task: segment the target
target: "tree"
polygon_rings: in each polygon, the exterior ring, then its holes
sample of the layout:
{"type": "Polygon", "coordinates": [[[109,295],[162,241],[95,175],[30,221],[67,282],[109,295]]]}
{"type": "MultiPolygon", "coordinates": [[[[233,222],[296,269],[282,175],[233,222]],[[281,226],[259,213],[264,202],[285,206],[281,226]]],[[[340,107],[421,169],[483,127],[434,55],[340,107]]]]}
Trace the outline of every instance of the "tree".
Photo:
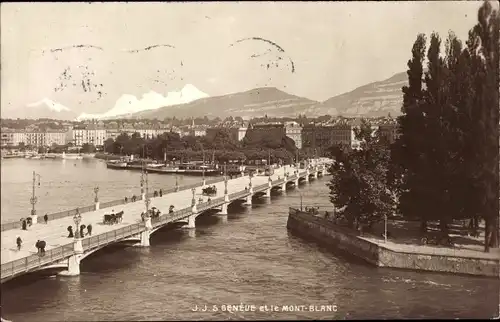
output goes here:
{"type": "Polygon", "coordinates": [[[485,243],[485,251],[489,251],[489,247],[499,247],[499,189],[499,158],[498,138],[499,124],[499,102],[498,98],[499,78],[499,39],[500,17],[498,11],[493,10],[490,2],[485,1],[478,13],[478,24],[471,30],[468,45],[474,63],[471,72],[474,82],[474,89],[478,105],[473,106],[477,111],[477,118],[471,123],[477,135],[476,144],[472,150],[476,167],[475,176],[475,182],[481,193],[481,202],[477,205],[482,213],[486,222],[485,243]]]}
{"type": "Polygon", "coordinates": [[[93,144],[85,143],[82,146],[81,152],[84,153],[94,153],[96,150],[95,146],[93,144]]]}
{"type": "Polygon", "coordinates": [[[392,147],[391,156],[391,176],[389,181],[399,198],[399,211],[406,217],[420,218],[422,222],[422,229],[425,230],[428,218],[427,204],[421,201],[427,198],[426,177],[421,174],[427,168],[427,158],[422,152],[427,141],[425,118],[422,107],[423,95],[423,64],[426,48],[426,36],[419,33],[412,49],[412,57],[407,63],[408,86],[402,87],[403,97],[402,115],[398,117],[398,138],[392,147]]]}
{"type": "Polygon", "coordinates": [[[361,225],[370,227],[376,222],[393,213],[394,199],[387,183],[388,166],[390,159],[390,152],[386,144],[381,142],[378,133],[374,137],[369,122],[363,121],[359,130],[355,130],[356,138],[363,141],[360,150],[351,150],[335,149],[335,163],[328,169],[333,178],[327,185],[330,189],[330,201],[334,204],[337,211],[336,215],[346,220],[352,229],[355,223],[357,228],[361,225]]]}

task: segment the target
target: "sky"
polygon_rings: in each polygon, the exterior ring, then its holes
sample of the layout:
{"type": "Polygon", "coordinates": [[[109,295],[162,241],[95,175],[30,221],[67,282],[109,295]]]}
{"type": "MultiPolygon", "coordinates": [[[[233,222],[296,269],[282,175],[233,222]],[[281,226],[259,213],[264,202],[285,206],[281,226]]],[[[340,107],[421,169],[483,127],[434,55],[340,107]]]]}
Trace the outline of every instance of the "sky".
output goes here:
{"type": "Polygon", "coordinates": [[[140,96],[152,90],[162,94],[172,91],[178,91],[187,83],[212,96],[244,91],[259,87],[275,87],[288,93],[321,101],[371,82],[387,79],[396,73],[405,71],[413,43],[418,33],[429,34],[435,30],[445,39],[449,30],[453,30],[461,40],[465,40],[469,29],[476,23],[480,1],[400,1],[396,2],[277,2],[93,3],[1,3],[1,110],[22,109],[28,104],[48,98],[76,110],[91,113],[108,111],[122,94],[130,94],[140,96]],[[96,46],[103,49],[76,48],[53,52],[50,50],[81,44],[96,46]],[[126,52],[158,44],[167,44],[175,48],[163,46],[134,53],[126,52]],[[236,41],[256,37],[272,41],[285,52],[264,41],[256,40],[236,41]],[[88,92],[81,85],[82,80],[93,88],[88,92]],[[60,76],[66,68],[66,76],[60,76]]]}

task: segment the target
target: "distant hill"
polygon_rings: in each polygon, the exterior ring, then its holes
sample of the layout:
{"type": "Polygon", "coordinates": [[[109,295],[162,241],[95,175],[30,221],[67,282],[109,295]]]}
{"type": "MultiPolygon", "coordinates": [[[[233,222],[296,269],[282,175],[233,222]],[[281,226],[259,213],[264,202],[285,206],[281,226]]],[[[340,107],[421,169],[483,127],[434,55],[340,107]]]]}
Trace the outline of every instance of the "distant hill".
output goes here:
{"type": "Polygon", "coordinates": [[[287,93],[272,87],[266,87],[264,88],[258,88],[243,92],[214,97],[203,98],[186,104],[182,104],[163,107],[152,111],[146,111],[133,114],[130,118],[147,118],[151,119],[155,118],[162,119],[169,117],[185,118],[190,117],[217,117],[224,118],[228,116],[252,117],[268,115],[270,117],[294,116],[302,113],[319,102],[293,95],[287,93]]]}
{"type": "Polygon", "coordinates": [[[402,91],[402,87],[408,84],[406,71],[397,74],[383,81],[374,82],[357,88],[352,91],[331,98],[310,108],[306,113],[310,115],[328,115],[357,116],[373,117],[386,116],[390,113],[393,116],[400,115],[403,95],[402,91]]]}

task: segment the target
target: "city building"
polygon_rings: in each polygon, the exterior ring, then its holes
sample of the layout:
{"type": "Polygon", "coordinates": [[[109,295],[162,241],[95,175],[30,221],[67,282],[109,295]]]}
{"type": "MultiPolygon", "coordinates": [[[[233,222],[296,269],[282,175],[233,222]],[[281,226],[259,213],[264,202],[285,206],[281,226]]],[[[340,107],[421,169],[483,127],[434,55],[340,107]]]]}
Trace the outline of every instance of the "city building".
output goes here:
{"type": "Polygon", "coordinates": [[[296,147],[300,149],[302,148],[302,128],[299,123],[295,122],[286,122],[285,125],[285,130],[286,136],[294,140],[296,147]]]}
{"type": "Polygon", "coordinates": [[[380,134],[381,136],[385,136],[391,144],[393,143],[398,136],[398,125],[396,120],[392,119],[383,119],[379,124],[379,128],[380,134]]]}
{"type": "Polygon", "coordinates": [[[71,140],[70,142],[75,146],[81,147],[83,144],[88,143],[87,138],[86,129],[84,125],[79,125],[72,128],[71,133],[71,140]]]}
{"type": "Polygon", "coordinates": [[[26,140],[26,136],[24,131],[20,130],[16,130],[7,128],[3,128],[0,132],[1,132],[1,141],[0,145],[3,147],[11,147],[18,146],[22,143],[24,144],[26,140]]]}
{"type": "Polygon", "coordinates": [[[207,128],[206,131],[206,137],[210,140],[212,140],[216,134],[220,129],[225,129],[233,141],[242,141],[245,136],[247,132],[248,126],[243,123],[233,122],[222,122],[215,127],[207,128]]]}
{"type": "Polygon", "coordinates": [[[67,136],[66,131],[62,130],[47,130],[45,133],[45,146],[49,147],[55,144],[56,145],[65,145],[67,142],[67,136]]]}
{"type": "Polygon", "coordinates": [[[256,134],[268,136],[273,137],[281,137],[285,135],[286,135],[286,130],[284,124],[279,122],[268,122],[264,123],[260,123],[250,124],[247,130],[247,134],[251,133],[252,134],[256,134]]]}

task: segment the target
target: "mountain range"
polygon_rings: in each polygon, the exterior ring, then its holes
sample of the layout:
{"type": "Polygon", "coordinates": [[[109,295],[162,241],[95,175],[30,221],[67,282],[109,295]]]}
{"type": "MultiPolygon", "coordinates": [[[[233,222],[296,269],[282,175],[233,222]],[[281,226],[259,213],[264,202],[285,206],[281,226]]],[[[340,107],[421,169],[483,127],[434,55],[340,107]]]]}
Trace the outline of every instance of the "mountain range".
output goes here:
{"type": "MultiPolygon", "coordinates": [[[[394,75],[388,79],[367,84],[359,87],[349,92],[335,96],[322,102],[315,101],[307,98],[292,95],[273,87],[257,88],[243,92],[211,97],[199,90],[195,86],[188,84],[178,92],[170,92],[165,96],[152,91],[143,95],[141,99],[127,94],[121,96],[116,102],[113,108],[102,114],[90,114],[82,113],[78,115],[69,108],[47,98],[28,105],[23,114],[28,113],[29,118],[48,118],[64,120],[70,120],[124,118],[132,118],[163,119],[167,117],[173,117],[182,118],[207,116],[224,118],[228,116],[249,118],[259,116],[267,115],[271,117],[296,116],[303,113],[308,116],[339,115],[350,117],[374,117],[391,115],[395,116],[400,114],[402,99],[402,87],[407,84],[407,74],[403,72],[394,75]]],[[[20,116],[10,115],[6,113],[3,117],[15,118],[20,116]]]]}

